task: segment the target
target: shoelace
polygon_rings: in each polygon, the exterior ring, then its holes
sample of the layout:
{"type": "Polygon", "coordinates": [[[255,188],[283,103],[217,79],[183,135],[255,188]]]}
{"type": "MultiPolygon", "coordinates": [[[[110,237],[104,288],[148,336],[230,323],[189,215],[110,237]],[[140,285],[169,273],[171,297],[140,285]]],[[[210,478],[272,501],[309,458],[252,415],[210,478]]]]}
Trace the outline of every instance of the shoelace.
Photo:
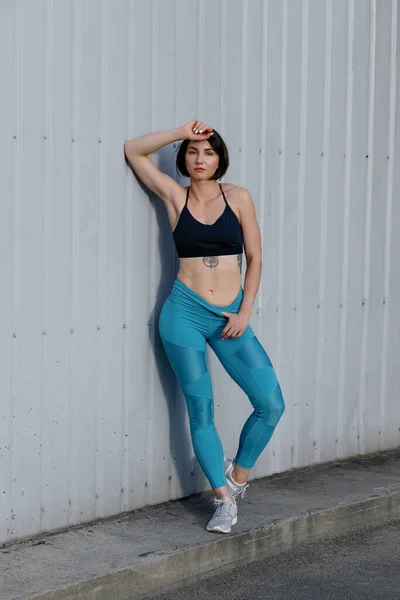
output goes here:
{"type": "Polygon", "coordinates": [[[225,500],[226,497],[222,496],[220,499],[214,498],[214,504],[216,507],[216,512],[215,516],[218,517],[222,515],[220,514],[227,513],[228,516],[231,516],[230,512],[233,507],[233,503],[228,499],[225,500]]]}
{"type": "Polygon", "coordinates": [[[238,488],[237,491],[232,493],[232,495],[235,499],[238,495],[239,496],[243,499],[245,497],[246,491],[249,486],[249,484],[245,484],[243,488],[238,488]]]}

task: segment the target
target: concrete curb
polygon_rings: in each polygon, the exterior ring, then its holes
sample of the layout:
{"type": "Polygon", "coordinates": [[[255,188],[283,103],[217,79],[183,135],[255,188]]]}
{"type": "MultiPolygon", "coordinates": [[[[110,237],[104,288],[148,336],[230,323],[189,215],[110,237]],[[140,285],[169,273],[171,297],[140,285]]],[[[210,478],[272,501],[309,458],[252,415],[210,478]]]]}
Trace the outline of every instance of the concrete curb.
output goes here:
{"type": "Polygon", "coordinates": [[[216,536],[216,540],[195,548],[173,554],[138,566],[62,588],[43,594],[27,597],[26,600],[108,600],[132,600],[164,589],[168,586],[182,582],[224,566],[240,561],[251,561],[292,549],[300,544],[357,530],[366,526],[378,526],[400,518],[400,492],[391,492],[371,499],[358,501],[319,511],[310,511],[294,518],[276,521],[272,524],[258,527],[245,533],[216,536]]]}

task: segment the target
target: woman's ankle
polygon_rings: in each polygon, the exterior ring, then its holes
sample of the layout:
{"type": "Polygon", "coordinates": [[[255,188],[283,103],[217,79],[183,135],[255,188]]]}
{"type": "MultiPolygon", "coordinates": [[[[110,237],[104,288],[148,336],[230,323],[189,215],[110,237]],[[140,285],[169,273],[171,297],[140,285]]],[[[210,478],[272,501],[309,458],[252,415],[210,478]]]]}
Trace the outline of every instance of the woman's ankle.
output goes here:
{"type": "Polygon", "coordinates": [[[240,477],[238,478],[236,473],[235,472],[235,467],[234,467],[231,472],[231,478],[235,484],[239,485],[243,485],[248,482],[246,481],[248,480],[240,481],[240,477]]]}
{"type": "Polygon", "coordinates": [[[233,500],[233,498],[230,493],[224,493],[222,494],[215,494],[215,497],[218,499],[220,499],[225,496],[229,498],[231,500],[233,500]]]}
{"type": "Polygon", "coordinates": [[[230,492],[229,488],[225,487],[224,488],[214,489],[214,494],[217,499],[221,499],[224,496],[228,497],[232,502],[233,500],[233,498],[230,492]]]}

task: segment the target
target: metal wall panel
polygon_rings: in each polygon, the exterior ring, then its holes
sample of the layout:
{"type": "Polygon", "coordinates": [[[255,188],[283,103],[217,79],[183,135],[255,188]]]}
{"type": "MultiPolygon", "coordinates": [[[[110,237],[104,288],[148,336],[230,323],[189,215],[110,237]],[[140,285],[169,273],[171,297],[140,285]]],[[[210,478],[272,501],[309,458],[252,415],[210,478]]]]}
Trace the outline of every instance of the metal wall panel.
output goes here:
{"type": "MultiPolygon", "coordinates": [[[[192,449],[184,398],[163,351],[157,328],[158,316],[179,267],[163,203],[145,190],[124,162],[123,141],[155,130],[172,128],[199,116],[223,134],[230,149],[231,166],[226,180],[247,187],[254,198],[263,241],[263,275],[251,322],[276,368],[286,403],[286,413],[252,473],[257,477],[297,467],[399,446],[400,266],[400,230],[399,1],[393,0],[107,0],[5,0],[0,3],[0,148],[2,215],[0,222],[1,274],[0,403],[0,543],[4,543],[209,489],[192,449]]],[[[209,364],[213,382],[216,422],[227,456],[234,455],[240,431],[251,410],[251,404],[210,352],[209,364]]],[[[174,147],[167,147],[153,157],[159,166],[175,178],[174,147]]]]}

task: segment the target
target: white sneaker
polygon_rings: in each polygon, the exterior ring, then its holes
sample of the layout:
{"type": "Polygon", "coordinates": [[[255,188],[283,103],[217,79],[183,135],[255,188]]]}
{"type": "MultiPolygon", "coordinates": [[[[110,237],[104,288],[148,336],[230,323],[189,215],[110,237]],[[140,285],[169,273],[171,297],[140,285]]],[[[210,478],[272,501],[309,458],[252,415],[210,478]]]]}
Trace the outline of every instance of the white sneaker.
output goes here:
{"type": "Polygon", "coordinates": [[[214,505],[216,509],[212,518],[209,522],[207,526],[208,531],[224,533],[231,533],[231,526],[237,524],[237,507],[235,499],[231,500],[228,496],[222,496],[220,499],[214,498],[214,505]]]}
{"type": "Polygon", "coordinates": [[[232,471],[234,467],[234,462],[230,459],[225,459],[224,464],[225,473],[232,497],[236,498],[239,494],[242,498],[244,498],[246,491],[249,486],[249,483],[239,484],[233,480],[232,475],[232,471]]]}

